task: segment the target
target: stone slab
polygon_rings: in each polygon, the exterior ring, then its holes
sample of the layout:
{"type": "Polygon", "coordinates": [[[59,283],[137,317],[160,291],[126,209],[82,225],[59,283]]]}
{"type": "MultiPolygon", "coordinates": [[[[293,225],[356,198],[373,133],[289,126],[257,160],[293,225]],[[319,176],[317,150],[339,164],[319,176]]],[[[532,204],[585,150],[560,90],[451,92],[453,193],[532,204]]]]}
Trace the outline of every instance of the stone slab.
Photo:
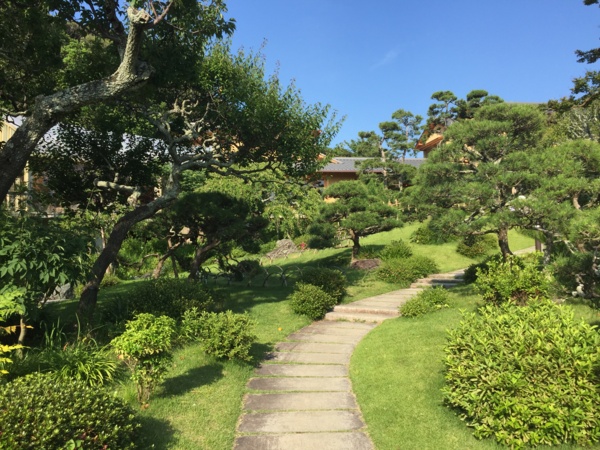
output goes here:
{"type": "Polygon", "coordinates": [[[333,377],[348,376],[348,367],[344,365],[337,365],[327,364],[323,365],[313,364],[264,364],[255,371],[256,375],[265,376],[282,376],[305,377],[333,377]]]}
{"type": "Polygon", "coordinates": [[[344,377],[325,377],[321,378],[317,377],[268,377],[266,378],[253,378],[249,380],[247,387],[252,390],[271,391],[289,391],[296,392],[300,391],[341,392],[348,392],[352,389],[348,378],[344,377]]]}
{"type": "Polygon", "coordinates": [[[392,315],[384,314],[354,313],[355,312],[337,312],[333,311],[335,312],[330,312],[325,315],[325,320],[336,321],[342,321],[374,323],[380,323],[385,320],[397,317],[392,315]]]}
{"type": "Polygon", "coordinates": [[[283,450],[300,449],[304,450],[311,449],[336,450],[373,450],[374,446],[370,440],[364,433],[358,432],[344,432],[342,433],[309,433],[251,436],[243,436],[236,439],[234,446],[234,450],[283,450]]]}
{"type": "Polygon", "coordinates": [[[276,345],[276,350],[286,352],[298,352],[321,353],[335,353],[348,354],[352,353],[355,347],[355,344],[333,343],[313,343],[291,342],[284,342],[276,345]]]}
{"type": "Polygon", "coordinates": [[[345,409],[356,409],[357,405],[354,396],[348,392],[305,392],[301,393],[290,393],[248,394],[245,399],[243,408],[246,410],[322,410],[345,409]]]}
{"type": "Polygon", "coordinates": [[[267,362],[285,362],[292,363],[315,364],[348,364],[350,360],[350,354],[316,353],[304,353],[282,352],[273,352],[268,357],[267,362]]]}
{"type": "Polygon", "coordinates": [[[394,315],[398,315],[397,307],[370,306],[367,306],[355,304],[348,304],[350,305],[337,306],[334,308],[334,312],[348,312],[357,313],[378,314],[382,314],[394,316],[394,315]]]}
{"type": "MultiPolygon", "coordinates": [[[[369,331],[376,326],[372,324],[350,323],[341,323],[333,325],[326,321],[320,321],[312,324],[307,327],[325,327],[330,328],[334,327],[343,328],[347,328],[362,329],[366,331],[369,331]]],[[[301,331],[304,329],[300,330],[301,331]]]]}
{"type": "Polygon", "coordinates": [[[309,333],[302,333],[298,332],[290,335],[286,338],[290,341],[312,342],[331,343],[338,343],[357,344],[365,336],[362,334],[357,336],[349,335],[333,335],[329,334],[309,333]]]}
{"type": "Polygon", "coordinates": [[[319,325],[314,327],[307,327],[300,330],[296,333],[313,334],[325,334],[335,336],[349,336],[358,337],[362,338],[372,330],[370,329],[346,328],[337,326],[337,323],[328,322],[333,326],[327,327],[323,325],[319,325]]]}
{"type": "Polygon", "coordinates": [[[242,433],[292,433],[359,430],[364,424],[356,411],[336,410],[334,411],[299,411],[283,412],[249,413],[243,414],[237,430],[242,433]]]}

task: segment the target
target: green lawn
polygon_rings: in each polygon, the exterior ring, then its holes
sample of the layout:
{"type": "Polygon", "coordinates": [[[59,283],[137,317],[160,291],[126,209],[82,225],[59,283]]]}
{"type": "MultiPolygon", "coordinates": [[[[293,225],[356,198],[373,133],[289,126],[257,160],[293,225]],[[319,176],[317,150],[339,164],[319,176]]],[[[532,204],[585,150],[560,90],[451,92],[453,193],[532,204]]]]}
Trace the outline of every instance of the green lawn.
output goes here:
{"type": "MultiPolygon", "coordinates": [[[[252,365],[217,360],[207,356],[195,344],[179,350],[175,353],[175,363],[165,383],[150,400],[149,408],[140,412],[143,422],[143,433],[146,438],[145,448],[189,450],[204,449],[228,449],[232,447],[237,419],[240,413],[245,386],[254,369],[252,365]]],[[[215,284],[229,296],[227,307],[237,312],[247,311],[258,323],[256,330],[259,339],[252,351],[258,361],[276,343],[309,323],[308,319],[293,315],[285,298],[292,292],[292,285],[302,267],[313,266],[344,268],[350,260],[351,249],[347,247],[317,251],[311,250],[265,265],[274,275],[285,269],[289,286],[282,286],[278,276],[270,277],[266,287],[262,286],[263,277],[258,277],[250,288],[241,283],[234,283],[228,287],[222,278],[215,284]]],[[[372,275],[362,271],[344,269],[349,280],[348,294],[345,303],[397,289],[397,285],[376,281],[372,275]]],[[[413,246],[414,252],[435,258],[443,271],[466,267],[475,261],[455,254],[456,242],[437,246],[413,246]]],[[[420,224],[412,224],[400,229],[364,238],[364,245],[383,246],[393,240],[403,239],[408,241],[411,233],[420,224]]],[[[49,311],[49,317],[61,317],[61,324],[74,317],[76,303],[72,301],[53,304],[49,311]]],[[[126,295],[130,285],[136,281],[124,283],[101,291],[99,303],[115,295],[126,295]]],[[[116,388],[136,409],[135,389],[129,381],[125,380],[116,388]]],[[[514,249],[532,246],[532,240],[511,233],[514,249]]],[[[369,390],[374,393],[381,392],[382,408],[386,406],[386,383],[372,385],[369,390]]],[[[368,342],[377,342],[381,335],[379,329],[368,337],[368,342]]],[[[368,410],[369,401],[362,396],[358,399],[365,404],[364,408],[368,410]]],[[[452,309],[440,314],[457,314],[452,309]]],[[[390,327],[386,323],[381,329],[385,331],[390,327]]],[[[437,360],[433,354],[428,360],[437,360]]],[[[464,432],[465,440],[470,436],[464,432]]]]}

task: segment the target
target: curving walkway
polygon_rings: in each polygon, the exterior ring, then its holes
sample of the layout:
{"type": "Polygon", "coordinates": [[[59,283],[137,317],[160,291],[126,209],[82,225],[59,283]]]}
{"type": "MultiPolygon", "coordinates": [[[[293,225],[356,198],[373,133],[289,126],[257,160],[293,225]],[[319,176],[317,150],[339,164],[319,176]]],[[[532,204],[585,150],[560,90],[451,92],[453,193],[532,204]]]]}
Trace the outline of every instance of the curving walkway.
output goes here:
{"type": "Polygon", "coordinates": [[[451,286],[462,281],[463,270],[444,274],[432,275],[416,282],[408,288],[368,298],[349,304],[336,306],[333,312],[328,313],[323,321],[316,322],[288,336],[285,342],[281,342],[257,370],[247,384],[248,392],[244,398],[243,411],[238,422],[234,450],[301,450],[316,447],[332,450],[373,450],[374,446],[369,437],[349,379],[349,364],[351,355],[357,343],[372,329],[384,320],[398,316],[398,307],[424,288],[432,285],[451,286]]]}

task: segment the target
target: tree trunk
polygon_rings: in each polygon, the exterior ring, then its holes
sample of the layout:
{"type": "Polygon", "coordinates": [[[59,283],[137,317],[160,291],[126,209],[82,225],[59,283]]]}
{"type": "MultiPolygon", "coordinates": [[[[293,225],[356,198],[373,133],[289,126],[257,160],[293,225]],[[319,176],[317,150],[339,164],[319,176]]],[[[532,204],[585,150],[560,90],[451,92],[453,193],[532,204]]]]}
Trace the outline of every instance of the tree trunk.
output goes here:
{"type": "Polygon", "coordinates": [[[169,206],[176,198],[177,190],[172,190],[161,197],[145,205],[138,206],[133,210],[125,214],[115,225],[109,236],[105,247],[96,260],[92,268],[90,276],[80,298],[78,306],[77,314],[80,319],[87,323],[91,321],[94,312],[101,283],[104,276],[109,265],[115,261],[122,244],[131,228],[136,224],[153,216],[159,211],[169,206]]]}
{"type": "Polygon", "coordinates": [[[175,278],[178,278],[177,274],[177,270],[175,266],[175,261],[174,254],[175,250],[181,246],[181,241],[173,246],[170,238],[167,241],[168,248],[166,253],[161,256],[152,274],[152,278],[157,279],[162,271],[163,266],[167,259],[171,258],[172,262],[174,266],[174,270],[175,278]]]}
{"type": "Polygon", "coordinates": [[[360,252],[360,243],[359,241],[360,237],[356,233],[351,230],[350,229],[350,234],[352,242],[353,242],[352,255],[352,261],[356,260],[360,252]]]}
{"type": "Polygon", "coordinates": [[[545,246],[543,250],[544,255],[543,260],[544,267],[550,264],[554,242],[554,237],[552,233],[550,232],[546,232],[545,234],[544,232],[545,240],[545,246]]]}
{"type": "Polygon", "coordinates": [[[198,278],[199,269],[202,265],[208,258],[209,252],[220,244],[220,240],[214,240],[206,245],[198,247],[196,251],[194,259],[191,264],[190,271],[188,278],[189,281],[197,280],[198,278]]]}
{"type": "Polygon", "coordinates": [[[138,56],[144,32],[148,27],[147,20],[140,12],[129,8],[130,30],[121,62],[114,74],[109,77],[68,88],[50,95],[37,97],[31,113],[5,144],[0,152],[0,202],[6,197],[16,178],[20,176],[24,170],[31,154],[42,137],[67,114],[77,111],[84,106],[118,97],[127,91],[134,89],[147,81],[152,73],[152,68],[146,64],[138,62],[138,56]]]}
{"type": "Polygon", "coordinates": [[[23,345],[24,345],[26,335],[27,331],[27,325],[25,319],[25,318],[22,314],[19,319],[20,323],[20,331],[18,339],[18,344],[23,345]]]}
{"type": "Polygon", "coordinates": [[[501,228],[497,231],[499,246],[504,260],[508,259],[509,256],[513,255],[509,247],[508,236],[508,230],[505,228],[501,228]]]}

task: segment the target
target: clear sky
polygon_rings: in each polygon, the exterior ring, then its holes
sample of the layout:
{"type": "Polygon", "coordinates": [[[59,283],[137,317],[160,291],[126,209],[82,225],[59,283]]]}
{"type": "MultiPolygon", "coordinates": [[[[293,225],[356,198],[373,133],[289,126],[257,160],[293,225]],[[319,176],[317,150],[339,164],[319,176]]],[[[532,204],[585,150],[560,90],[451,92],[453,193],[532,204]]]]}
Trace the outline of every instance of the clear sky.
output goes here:
{"type": "Polygon", "coordinates": [[[576,62],[575,49],[585,50],[600,46],[600,11],[597,5],[585,6],[582,0],[373,0],[367,1],[345,0],[228,0],[229,16],[236,19],[237,25],[232,47],[258,50],[265,41],[264,52],[270,73],[278,66],[280,78],[285,84],[293,79],[307,102],[328,104],[347,120],[332,144],[356,138],[359,131],[375,130],[380,122],[388,120],[394,111],[401,108],[426,116],[432,92],[449,89],[461,98],[474,89],[484,89],[509,101],[522,102],[541,102],[569,95],[573,78],[595,67],[576,62]]]}

